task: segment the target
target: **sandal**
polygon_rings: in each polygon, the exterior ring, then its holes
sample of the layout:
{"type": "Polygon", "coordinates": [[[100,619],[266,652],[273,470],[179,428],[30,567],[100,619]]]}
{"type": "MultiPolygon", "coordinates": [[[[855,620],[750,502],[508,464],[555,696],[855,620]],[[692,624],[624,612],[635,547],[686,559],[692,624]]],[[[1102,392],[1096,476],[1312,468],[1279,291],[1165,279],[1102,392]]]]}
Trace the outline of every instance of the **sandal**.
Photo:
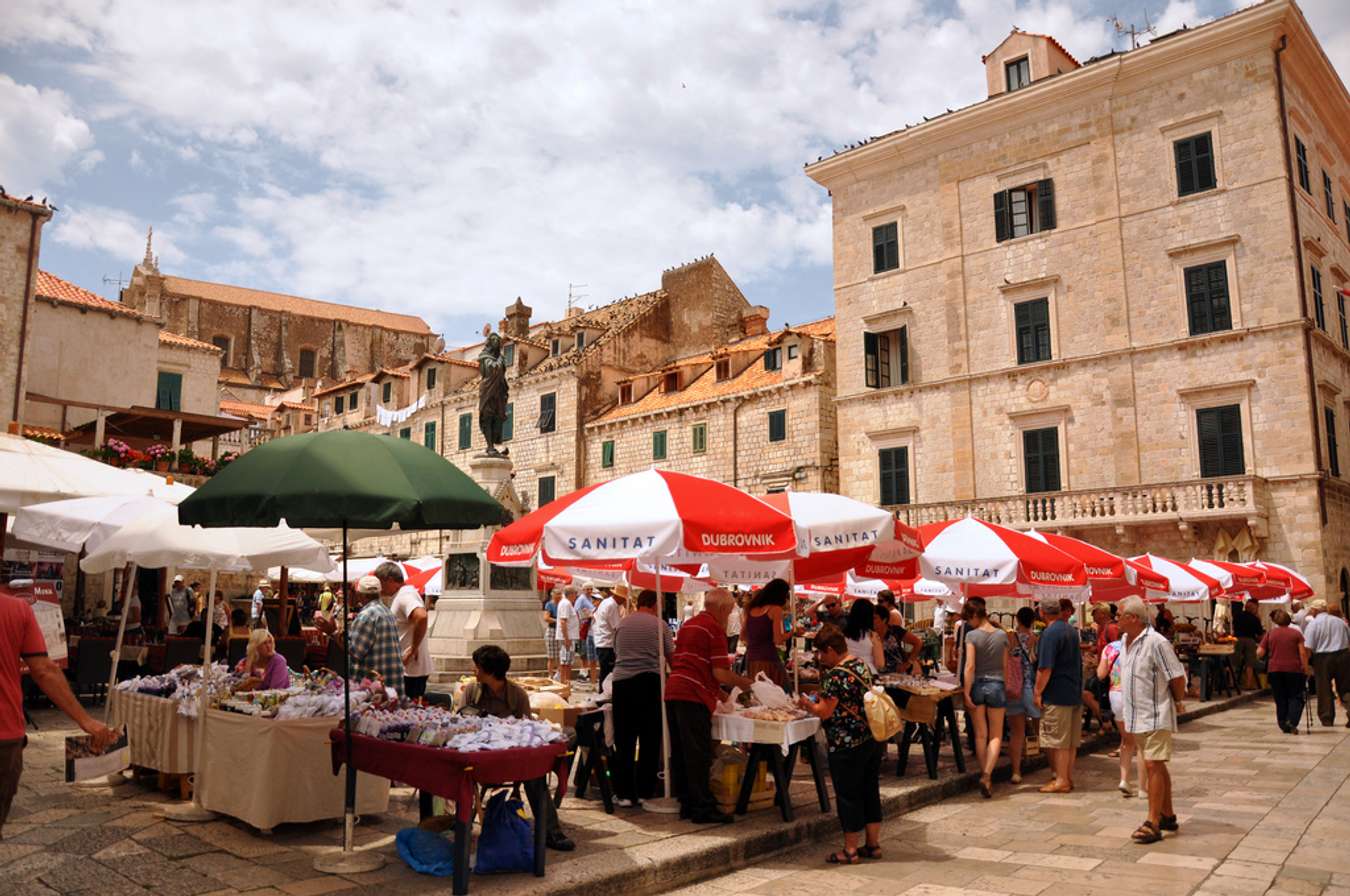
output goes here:
{"type": "Polygon", "coordinates": [[[1146,819],[1131,836],[1132,840],[1137,844],[1143,845],[1155,843],[1162,840],[1163,836],[1159,828],[1150,821],[1146,819]]]}
{"type": "Polygon", "coordinates": [[[1176,815],[1162,815],[1159,827],[1160,831],[1167,831],[1174,832],[1179,831],[1179,823],[1176,815]]]}
{"type": "Polygon", "coordinates": [[[854,865],[858,864],[860,860],[858,851],[842,850],[830,854],[825,860],[827,864],[836,865],[854,865]]]}
{"type": "Polygon", "coordinates": [[[865,845],[859,848],[858,853],[862,858],[870,860],[878,860],[882,859],[882,847],[879,845],[865,845]]]}

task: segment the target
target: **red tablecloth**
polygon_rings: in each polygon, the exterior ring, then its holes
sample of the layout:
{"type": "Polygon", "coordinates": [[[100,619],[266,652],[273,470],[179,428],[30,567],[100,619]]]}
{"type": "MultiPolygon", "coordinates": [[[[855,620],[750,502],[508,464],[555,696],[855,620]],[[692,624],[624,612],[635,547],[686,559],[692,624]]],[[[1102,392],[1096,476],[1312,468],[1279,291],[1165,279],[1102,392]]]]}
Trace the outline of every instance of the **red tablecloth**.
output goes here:
{"type": "MultiPolygon", "coordinates": [[[[505,785],[544,777],[553,771],[559,771],[560,787],[565,788],[566,775],[564,770],[567,744],[559,743],[538,747],[468,753],[433,747],[390,741],[357,734],[352,736],[352,761],[357,770],[398,781],[455,802],[458,820],[467,824],[471,819],[476,785],[505,785]]],[[[339,727],[330,732],[332,765],[335,775],[346,761],[345,732],[339,727]]]]}

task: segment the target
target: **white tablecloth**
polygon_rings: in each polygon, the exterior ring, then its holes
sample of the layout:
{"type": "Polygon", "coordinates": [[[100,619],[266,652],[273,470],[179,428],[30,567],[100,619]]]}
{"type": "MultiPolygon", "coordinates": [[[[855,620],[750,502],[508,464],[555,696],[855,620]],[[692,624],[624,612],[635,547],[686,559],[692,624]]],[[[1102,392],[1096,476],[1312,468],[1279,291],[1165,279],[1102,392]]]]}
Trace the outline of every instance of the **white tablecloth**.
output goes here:
{"type": "Polygon", "coordinates": [[[820,728],[820,720],[812,716],[786,723],[752,719],[732,714],[713,714],[712,719],[712,736],[715,741],[726,741],[742,743],[778,744],[786,756],[791,745],[812,738],[820,728]]]}
{"type": "Polygon", "coordinates": [[[127,725],[131,764],[169,774],[185,774],[192,772],[195,722],[178,714],[176,700],[114,689],[110,694],[108,724],[112,727],[127,725]]]}
{"type": "MultiPolygon", "coordinates": [[[[329,732],[338,724],[335,718],[295,719],[265,719],[211,709],[207,730],[204,781],[200,783],[202,806],[226,814],[266,831],[281,823],[303,822],[342,817],[344,809],[345,770],[335,775],[331,769],[329,732]]],[[[379,813],[387,811],[390,783],[386,778],[358,773],[356,808],[357,813],[379,813]]]]}

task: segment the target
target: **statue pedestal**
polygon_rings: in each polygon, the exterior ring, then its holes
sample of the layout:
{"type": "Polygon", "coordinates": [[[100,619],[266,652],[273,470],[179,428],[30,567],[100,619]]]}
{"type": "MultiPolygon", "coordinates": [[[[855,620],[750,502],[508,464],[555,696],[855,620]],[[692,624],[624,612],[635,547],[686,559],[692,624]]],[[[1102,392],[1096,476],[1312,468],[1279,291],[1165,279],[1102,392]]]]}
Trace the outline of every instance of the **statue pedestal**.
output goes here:
{"type": "MultiPolygon", "coordinates": [[[[484,644],[496,644],[512,656],[512,672],[518,673],[546,670],[547,660],[541,613],[542,607],[537,591],[527,582],[504,582],[512,573],[501,569],[495,580],[484,554],[493,529],[484,527],[476,550],[480,563],[479,588],[473,591],[445,590],[430,615],[428,635],[434,668],[431,682],[442,684],[452,683],[462,675],[473,674],[472,652],[484,644]]],[[[509,508],[519,510],[519,504],[511,484],[512,464],[509,458],[480,456],[469,460],[469,474],[488,492],[509,508]]]]}

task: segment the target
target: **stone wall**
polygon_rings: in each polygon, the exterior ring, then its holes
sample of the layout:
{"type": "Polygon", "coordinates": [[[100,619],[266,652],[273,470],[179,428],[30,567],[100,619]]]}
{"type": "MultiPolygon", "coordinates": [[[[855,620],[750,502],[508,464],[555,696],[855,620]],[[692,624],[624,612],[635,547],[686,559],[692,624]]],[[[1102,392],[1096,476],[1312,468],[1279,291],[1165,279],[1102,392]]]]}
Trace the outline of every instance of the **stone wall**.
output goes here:
{"type": "MultiPolygon", "coordinates": [[[[34,212],[0,199],[0,333],[4,334],[0,339],[0,426],[19,419],[24,409],[15,403],[15,385],[21,376],[19,335],[23,330],[26,286],[36,281],[42,227],[51,216],[50,212],[38,212],[38,246],[33,247],[31,268],[28,264],[34,212]]],[[[25,355],[25,361],[31,361],[31,341],[25,355]]],[[[32,310],[29,314],[30,331],[32,310]]]]}
{"type": "MultiPolygon", "coordinates": [[[[176,372],[182,374],[183,380],[181,399],[181,410],[188,413],[217,416],[219,410],[219,397],[218,378],[221,366],[218,355],[206,351],[159,344],[157,370],[176,372]]],[[[153,385],[149,395],[148,405],[153,407],[154,401],[153,385]]],[[[148,404],[143,399],[139,404],[148,404]]]]}

